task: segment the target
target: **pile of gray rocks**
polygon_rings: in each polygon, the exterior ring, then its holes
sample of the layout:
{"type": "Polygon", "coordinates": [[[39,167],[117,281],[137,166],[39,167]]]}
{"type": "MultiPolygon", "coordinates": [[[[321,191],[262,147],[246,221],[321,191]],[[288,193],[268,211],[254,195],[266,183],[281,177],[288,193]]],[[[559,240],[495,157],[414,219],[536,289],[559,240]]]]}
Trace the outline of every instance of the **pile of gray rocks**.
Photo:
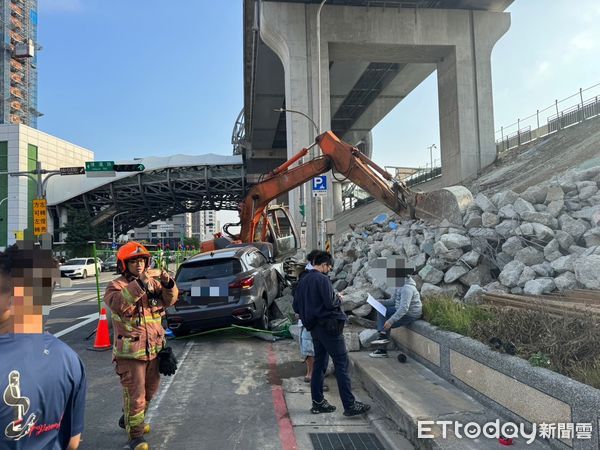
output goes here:
{"type": "Polygon", "coordinates": [[[600,289],[600,166],[585,170],[572,171],[543,184],[531,187],[519,194],[509,190],[490,196],[479,193],[464,213],[462,223],[454,224],[444,221],[434,225],[420,220],[399,222],[396,217],[378,218],[377,222],[355,227],[352,232],[340,237],[335,244],[335,265],[332,277],[335,289],[344,292],[344,309],[357,318],[374,317],[371,308],[365,301],[369,292],[376,298],[386,298],[392,293],[382,282],[374,278],[370,265],[377,257],[397,257],[405,259],[407,266],[415,268],[418,274],[414,277],[423,297],[443,293],[469,301],[477,301],[483,292],[496,292],[537,295],[573,289],[600,289]]]}
{"type": "MultiPolygon", "coordinates": [[[[509,190],[488,196],[479,193],[464,213],[462,223],[454,224],[444,221],[434,224],[419,220],[400,222],[396,215],[381,215],[368,224],[353,227],[353,231],[339,237],[334,244],[335,264],[331,276],[335,289],[343,294],[342,306],[354,327],[344,333],[349,351],[357,351],[378,337],[375,328],[376,311],[367,303],[368,293],[377,299],[389,298],[393,292],[385,283],[375,277],[371,265],[376,257],[402,258],[407,267],[414,267],[417,273],[414,278],[423,298],[438,294],[446,294],[467,302],[480,302],[482,293],[491,292],[537,295],[573,289],[600,289],[600,166],[585,170],[568,172],[546,183],[531,187],[519,194],[509,190]]],[[[288,291],[277,302],[280,309],[291,314],[292,293],[288,291]]]]}

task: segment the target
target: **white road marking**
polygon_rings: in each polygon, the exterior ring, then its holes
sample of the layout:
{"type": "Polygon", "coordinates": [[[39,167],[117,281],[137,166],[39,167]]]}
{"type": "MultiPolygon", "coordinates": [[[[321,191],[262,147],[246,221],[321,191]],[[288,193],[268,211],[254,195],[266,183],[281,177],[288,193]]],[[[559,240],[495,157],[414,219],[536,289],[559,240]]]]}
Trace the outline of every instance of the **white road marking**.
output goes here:
{"type": "Polygon", "coordinates": [[[179,358],[178,371],[172,376],[168,377],[167,382],[161,390],[157,397],[153,400],[146,416],[146,422],[150,423],[152,417],[158,408],[160,404],[180,370],[183,364],[194,344],[194,341],[188,341],[184,349],[183,355],[179,358]]]}
{"type": "Polygon", "coordinates": [[[97,295],[93,295],[93,296],[84,298],[67,301],[54,305],[50,306],[50,311],[52,311],[59,308],[77,303],[91,300],[95,300],[97,299],[97,295]]]}
{"type": "Polygon", "coordinates": [[[79,290],[74,290],[76,291],[64,292],[58,293],[53,295],[52,299],[65,296],[71,296],[81,291],[79,290]]]}
{"type": "Polygon", "coordinates": [[[81,322],[66,329],[58,332],[53,335],[58,338],[59,338],[69,333],[90,323],[96,320],[98,320],[99,316],[98,311],[85,316],[80,317],[75,320],[86,319],[81,322]]]}

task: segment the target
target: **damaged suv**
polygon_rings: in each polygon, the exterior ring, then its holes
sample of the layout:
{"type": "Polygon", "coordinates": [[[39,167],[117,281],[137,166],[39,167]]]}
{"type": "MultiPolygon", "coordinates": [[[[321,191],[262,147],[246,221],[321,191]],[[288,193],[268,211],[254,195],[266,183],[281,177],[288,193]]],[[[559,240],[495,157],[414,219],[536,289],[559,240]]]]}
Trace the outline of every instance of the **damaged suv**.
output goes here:
{"type": "Polygon", "coordinates": [[[254,246],[242,246],[198,254],[181,264],[175,276],[175,280],[179,289],[179,298],[176,304],[167,309],[166,317],[169,328],[178,336],[194,331],[228,326],[233,324],[253,326],[262,329],[267,329],[269,321],[269,309],[273,302],[280,294],[282,287],[282,277],[263,253],[254,246]]]}

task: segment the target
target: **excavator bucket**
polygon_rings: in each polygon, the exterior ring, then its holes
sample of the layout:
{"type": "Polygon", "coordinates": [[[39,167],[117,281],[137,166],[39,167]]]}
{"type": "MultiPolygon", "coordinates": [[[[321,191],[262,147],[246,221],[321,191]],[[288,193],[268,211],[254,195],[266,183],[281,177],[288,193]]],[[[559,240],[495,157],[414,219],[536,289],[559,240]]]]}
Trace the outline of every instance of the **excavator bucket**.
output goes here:
{"type": "Polygon", "coordinates": [[[462,226],[464,212],[473,201],[472,193],[465,187],[461,186],[452,186],[438,190],[422,193],[415,193],[415,217],[423,219],[440,221],[444,219],[458,226],[462,226]]]}

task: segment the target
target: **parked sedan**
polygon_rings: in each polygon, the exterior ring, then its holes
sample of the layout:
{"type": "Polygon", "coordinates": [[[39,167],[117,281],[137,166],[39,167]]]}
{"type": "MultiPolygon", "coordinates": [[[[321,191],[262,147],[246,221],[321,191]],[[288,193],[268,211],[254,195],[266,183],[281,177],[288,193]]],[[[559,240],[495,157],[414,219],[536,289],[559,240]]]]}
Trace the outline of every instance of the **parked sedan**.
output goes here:
{"type": "Polygon", "coordinates": [[[111,254],[102,264],[102,271],[111,271],[115,273],[117,269],[117,261],[116,256],[112,255],[111,254]]]}
{"type": "Polygon", "coordinates": [[[167,310],[167,323],[176,335],[181,335],[191,331],[226,326],[233,324],[246,324],[263,329],[267,329],[269,319],[268,315],[269,307],[280,294],[281,278],[277,271],[257,248],[252,246],[245,246],[203,253],[193,256],[180,265],[175,277],[176,282],[180,292],[178,302],[167,310]]]}
{"type": "MultiPolygon", "coordinates": [[[[91,258],[76,258],[68,260],[64,264],[60,266],[61,277],[66,277],[71,278],[80,277],[84,279],[89,275],[96,275],[96,269],[94,261],[94,258],[90,257],[91,258]]],[[[102,265],[102,260],[98,259],[97,258],[99,270],[102,265]]]]}

